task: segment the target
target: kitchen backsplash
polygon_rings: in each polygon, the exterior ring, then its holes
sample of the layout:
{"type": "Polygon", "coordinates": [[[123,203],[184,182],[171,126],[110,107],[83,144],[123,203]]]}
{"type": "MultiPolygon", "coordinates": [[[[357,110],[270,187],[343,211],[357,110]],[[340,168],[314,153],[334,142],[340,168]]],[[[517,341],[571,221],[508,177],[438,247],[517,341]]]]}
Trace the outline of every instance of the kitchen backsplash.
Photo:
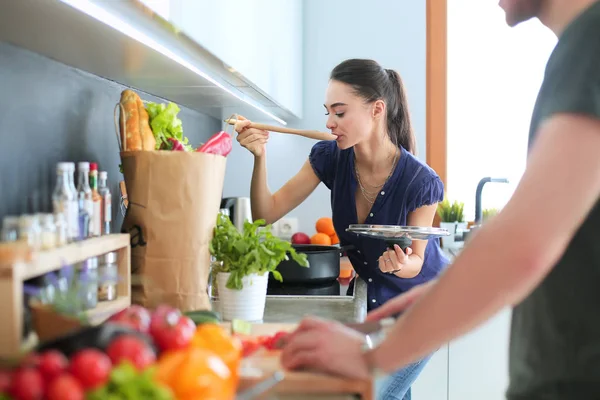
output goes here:
{"type": "MultiPolygon", "coordinates": [[[[113,231],[119,231],[122,221],[119,205],[119,183],[123,178],[119,170],[120,159],[112,112],[125,86],[90,74],[6,43],[0,43],[0,221],[5,215],[51,211],[51,195],[56,179],[56,163],[60,161],[83,161],[98,162],[100,170],[108,172],[109,187],[113,195],[113,231]]],[[[180,117],[183,123],[184,133],[195,146],[222,128],[218,119],[181,107],[180,117]]],[[[140,92],[141,99],[159,102],[166,101],[140,92]]]]}

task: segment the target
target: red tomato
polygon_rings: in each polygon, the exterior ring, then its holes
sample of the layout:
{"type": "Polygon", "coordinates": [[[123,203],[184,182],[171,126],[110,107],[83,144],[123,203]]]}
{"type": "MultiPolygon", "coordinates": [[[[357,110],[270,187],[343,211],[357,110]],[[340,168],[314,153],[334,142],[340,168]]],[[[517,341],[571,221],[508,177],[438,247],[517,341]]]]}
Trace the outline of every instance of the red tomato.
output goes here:
{"type": "Polygon", "coordinates": [[[130,327],[140,332],[148,333],[150,325],[151,317],[150,311],[139,305],[132,305],[127,308],[111,316],[107,321],[114,323],[130,327]]]}
{"type": "Polygon", "coordinates": [[[69,371],[82,385],[84,389],[94,389],[103,385],[108,381],[110,372],[112,367],[110,358],[105,354],[98,350],[94,349],[85,349],[78,352],[72,357],[69,371]]]}
{"type": "Polygon", "coordinates": [[[274,334],[266,347],[270,350],[274,350],[278,349],[283,345],[286,338],[289,334],[290,333],[283,331],[281,331],[274,334]]]}
{"type": "Polygon", "coordinates": [[[46,398],[48,400],[84,400],[85,394],[82,386],[73,376],[67,373],[64,373],[53,380],[50,384],[47,391],[46,398]]]}
{"type": "Polygon", "coordinates": [[[50,382],[54,378],[61,374],[63,372],[67,370],[68,366],[68,360],[61,352],[54,350],[50,350],[45,352],[40,355],[39,369],[46,382],[50,382]]]}
{"type": "Polygon", "coordinates": [[[121,335],[111,342],[106,351],[114,366],[123,361],[130,361],[138,370],[142,370],[152,364],[156,361],[156,357],[152,349],[144,342],[135,336],[129,335],[121,335]]]}
{"type": "Polygon", "coordinates": [[[247,339],[243,339],[242,342],[242,357],[247,357],[251,355],[258,350],[261,346],[261,345],[258,341],[254,340],[247,339]]]}
{"type": "Polygon", "coordinates": [[[33,367],[23,367],[15,372],[13,376],[10,388],[10,393],[13,398],[17,400],[41,400],[44,395],[44,382],[41,373],[33,367]]]}
{"type": "Polygon", "coordinates": [[[177,309],[167,305],[159,305],[152,314],[151,319],[149,332],[153,337],[155,332],[159,330],[164,323],[165,317],[169,314],[174,314],[181,315],[181,312],[177,309]]]}
{"type": "Polygon", "coordinates": [[[177,310],[167,312],[164,316],[160,316],[155,319],[151,325],[150,332],[156,344],[162,352],[169,350],[176,350],[185,348],[190,344],[197,326],[190,318],[183,315],[177,310]]]}
{"type": "Polygon", "coordinates": [[[9,392],[11,383],[12,382],[13,372],[12,372],[8,370],[0,370],[0,393],[4,393],[5,394],[9,392]]]}

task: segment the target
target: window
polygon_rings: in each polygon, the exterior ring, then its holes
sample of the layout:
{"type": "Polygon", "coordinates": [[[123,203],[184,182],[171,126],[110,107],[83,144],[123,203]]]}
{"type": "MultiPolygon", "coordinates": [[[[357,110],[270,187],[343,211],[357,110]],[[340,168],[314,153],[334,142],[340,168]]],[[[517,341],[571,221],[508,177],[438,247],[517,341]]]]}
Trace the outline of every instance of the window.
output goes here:
{"type": "Polygon", "coordinates": [[[545,65],[557,41],[556,37],[536,19],[512,28],[506,25],[503,11],[494,0],[448,0],[448,92],[447,171],[448,199],[465,202],[465,219],[474,220],[475,193],[478,182],[482,177],[508,178],[511,184],[487,183],[482,196],[482,208],[502,208],[511,196],[525,168],[530,120],[536,97],[543,78],[545,65]]]}

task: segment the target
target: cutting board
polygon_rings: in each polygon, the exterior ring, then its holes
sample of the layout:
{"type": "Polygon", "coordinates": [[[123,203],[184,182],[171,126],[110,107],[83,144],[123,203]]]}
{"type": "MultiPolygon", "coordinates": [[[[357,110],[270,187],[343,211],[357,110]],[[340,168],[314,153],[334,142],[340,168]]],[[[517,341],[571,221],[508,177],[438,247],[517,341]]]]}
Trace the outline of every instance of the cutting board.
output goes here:
{"type": "MultiPolygon", "coordinates": [[[[284,379],[275,386],[268,394],[285,395],[283,394],[296,395],[302,394],[307,396],[314,395],[358,395],[360,399],[373,400],[373,380],[362,381],[342,378],[322,373],[293,371],[284,371],[279,362],[280,351],[269,351],[263,349],[243,361],[241,370],[239,392],[269,377],[275,372],[279,370],[284,372],[284,379]]],[[[297,324],[266,323],[252,325],[252,335],[271,335],[279,331],[293,331],[297,324]]]]}

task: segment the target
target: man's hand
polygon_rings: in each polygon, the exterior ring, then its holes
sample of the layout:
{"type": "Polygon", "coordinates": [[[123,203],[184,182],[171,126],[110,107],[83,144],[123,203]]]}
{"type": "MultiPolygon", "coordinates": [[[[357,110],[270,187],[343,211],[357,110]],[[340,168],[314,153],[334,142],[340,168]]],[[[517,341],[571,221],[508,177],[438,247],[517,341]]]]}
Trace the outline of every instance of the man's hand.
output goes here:
{"type": "Polygon", "coordinates": [[[281,360],[282,366],[287,369],[305,369],[323,372],[345,377],[357,379],[367,379],[370,375],[370,369],[363,354],[364,335],[347,327],[336,321],[329,321],[311,317],[303,320],[295,331],[290,334],[282,351],[281,360]]]}
{"type": "Polygon", "coordinates": [[[405,310],[409,307],[424,293],[436,282],[434,280],[413,288],[407,292],[392,299],[387,302],[382,306],[368,313],[365,321],[377,321],[397,314],[405,310]]]}

